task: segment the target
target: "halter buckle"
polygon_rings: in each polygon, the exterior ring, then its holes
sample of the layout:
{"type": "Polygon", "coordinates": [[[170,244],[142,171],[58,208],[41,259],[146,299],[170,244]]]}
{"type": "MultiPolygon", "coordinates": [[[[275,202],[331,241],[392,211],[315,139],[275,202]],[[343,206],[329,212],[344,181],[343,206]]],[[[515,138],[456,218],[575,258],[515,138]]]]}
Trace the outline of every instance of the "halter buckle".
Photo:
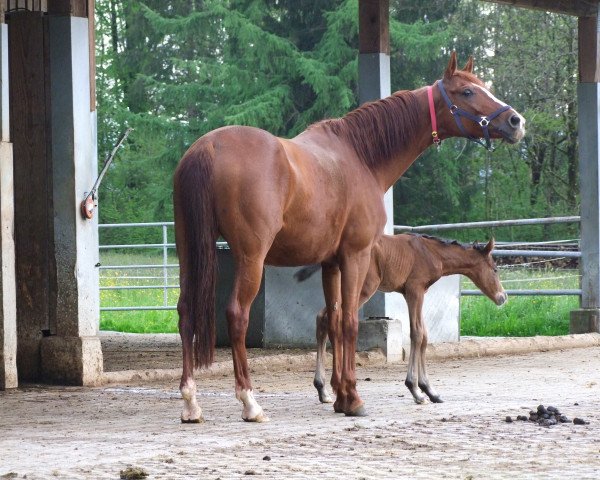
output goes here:
{"type": "Polygon", "coordinates": [[[449,107],[449,108],[452,115],[453,115],[458,111],[459,107],[457,105],[453,104],[449,107]]]}
{"type": "Polygon", "coordinates": [[[479,125],[483,127],[484,127],[488,126],[490,122],[488,118],[484,116],[483,118],[482,116],[479,122],[479,125]]]}

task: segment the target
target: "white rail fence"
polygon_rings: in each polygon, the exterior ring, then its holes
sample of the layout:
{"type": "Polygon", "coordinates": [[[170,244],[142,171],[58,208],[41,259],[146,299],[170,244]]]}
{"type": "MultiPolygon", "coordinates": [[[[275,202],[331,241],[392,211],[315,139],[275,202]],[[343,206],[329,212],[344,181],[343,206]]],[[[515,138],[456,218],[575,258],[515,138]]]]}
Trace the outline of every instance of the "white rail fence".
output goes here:
{"type": "MultiPolygon", "coordinates": [[[[100,252],[119,251],[124,252],[158,251],[161,259],[160,263],[142,264],[100,265],[101,291],[152,290],[162,290],[162,305],[134,306],[101,306],[100,311],[176,310],[176,306],[169,304],[168,292],[179,287],[177,282],[179,265],[172,257],[176,244],[169,242],[169,232],[173,227],[173,222],[154,222],[148,223],[105,224],[98,225],[101,230],[142,228],[159,230],[162,238],[161,243],[119,244],[100,244],[100,252]],[[122,285],[102,286],[102,280],[113,279],[140,280],[154,282],[152,285],[122,285]],[[110,271],[125,272],[122,277],[102,275],[110,271]],[[134,276],[126,274],[133,271],[138,274],[134,276]],[[148,275],[142,275],[138,272],[148,272],[148,275]]],[[[537,242],[497,242],[493,255],[497,257],[518,257],[551,259],[556,260],[566,258],[581,258],[581,251],[556,251],[556,246],[572,243],[579,244],[577,239],[537,242]],[[514,247],[532,247],[526,249],[514,247]]],[[[580,216],[571,216],[567,217],[556,217],[446,224],[426,225],[416,227],[406,226],[393,226],[396,233],[404,232],[425,233],[478,228],[494,228],[530,225],[547,225],[567,223],[579,223],[580,216]]],[[[581,296],[581,289],[506,289],[509,295],[570,295],[581,296]]],[[[460,295],[481,295],[480,290],[462,290],[460,295]]],[[[226,248],[226,242],[217,242],[217,248],[226,248]]]]}

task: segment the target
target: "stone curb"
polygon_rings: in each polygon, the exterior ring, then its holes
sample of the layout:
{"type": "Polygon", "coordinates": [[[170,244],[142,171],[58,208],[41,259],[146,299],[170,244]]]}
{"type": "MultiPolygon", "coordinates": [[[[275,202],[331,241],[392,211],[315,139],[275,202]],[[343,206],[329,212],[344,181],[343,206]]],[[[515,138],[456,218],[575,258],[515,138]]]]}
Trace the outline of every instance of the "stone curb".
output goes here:
{"type": "MultiPolygon", "coordinates": [[[[432,344],[428,346],[427,357],[428,361],[441,361],[451,359],[463,359],[502,355],[519,355],[532,353],[575,348],[600,347],[600,333],[583,334],[549,337],[544,336],[512,338],[506,337],[463,337],[460,342],[432,344]]],[[[314,368],[316,357],[314,352],[299,354],[279,354],[253,358],[249,361],[251,373],[305,369],[309,370],[314,368]]],[[[126,383],[144,381],[179,381],[182,369],[170,369],[128,370],[103,373],[102,384],[126,383]]],[[[233,364],[231,360],[216,362],[208,368],[197,372],[195,376],[199,379],[233,374],[233,364]]],[[[356,362],[359,367],[385,365],[385,355],[379,350],[357,353],[356,362]]],[[[332,360],[328,354],[329,365],[332,360]]]]}

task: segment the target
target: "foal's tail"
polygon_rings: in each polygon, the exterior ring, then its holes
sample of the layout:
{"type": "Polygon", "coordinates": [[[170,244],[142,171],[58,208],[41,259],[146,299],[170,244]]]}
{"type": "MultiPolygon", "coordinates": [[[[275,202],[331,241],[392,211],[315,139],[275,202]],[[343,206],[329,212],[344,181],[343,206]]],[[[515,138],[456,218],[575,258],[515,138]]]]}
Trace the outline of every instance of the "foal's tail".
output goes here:
{"type": "Polygon", "coordinates": [[[213,198],[214,193],[212,151],[208,148],[196,144],[187,152],[179,163],[174,175],[174,203],[176,242],[181,271],[180,327],[193,331],[194,345],[194,361],[196,368],[208,366],[213,362],[215,347],[215,295],[217,268],[216,245],[218,234],[217,220],[215,216],[213,198]]]}
{"type": "Polygon", "coordinates": [[[319,270],[321,269],[321,264],[314,264],[312,265],[306,266],[296,271],[293,276],[298,282],[302,282],[306,280],[319,270]]]}

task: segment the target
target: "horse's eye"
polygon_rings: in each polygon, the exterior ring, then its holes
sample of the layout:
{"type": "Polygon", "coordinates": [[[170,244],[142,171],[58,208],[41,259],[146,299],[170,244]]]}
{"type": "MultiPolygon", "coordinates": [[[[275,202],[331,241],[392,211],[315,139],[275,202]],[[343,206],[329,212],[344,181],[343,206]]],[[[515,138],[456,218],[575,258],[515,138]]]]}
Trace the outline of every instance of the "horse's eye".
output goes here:
{"type": "Polygon", "coordinates": [[[472,90],[467,88],[463,91],[463,95],[467,97],[473,95],[473,94],[472,90]]]}

